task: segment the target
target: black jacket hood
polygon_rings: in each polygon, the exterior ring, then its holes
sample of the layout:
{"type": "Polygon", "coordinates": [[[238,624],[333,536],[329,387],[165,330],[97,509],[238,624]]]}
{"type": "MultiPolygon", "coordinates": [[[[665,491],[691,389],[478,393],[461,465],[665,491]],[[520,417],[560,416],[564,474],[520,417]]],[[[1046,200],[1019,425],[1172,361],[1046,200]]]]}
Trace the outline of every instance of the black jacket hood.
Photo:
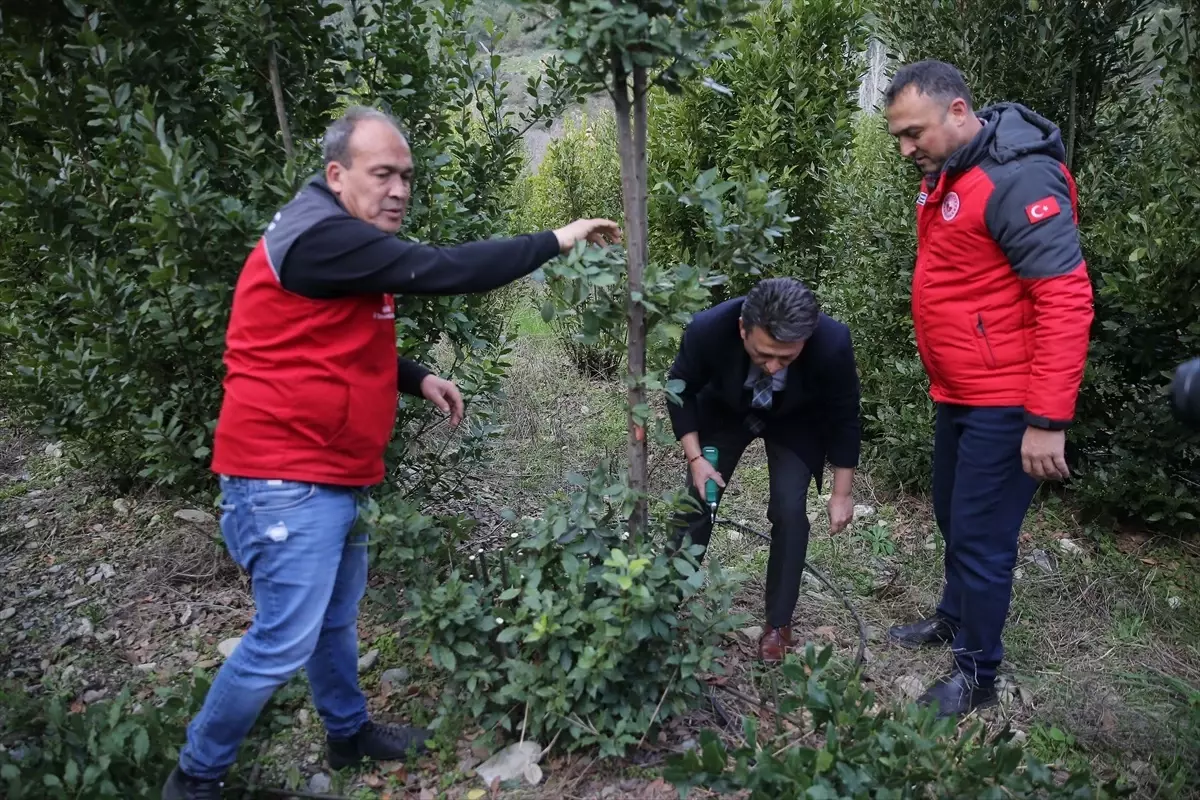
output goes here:
{"type": "Polygon", "coordinates": [[[977,111],[976,115],[984,125],[982,130],[948,160],[945,170],[951,173],[962,172],[974,167],[987,156],[1000,165],[1030,154],[1046,155],[1063,162],[1066,155],[1059,127],[1020,103],[999,103],[977,111]]]}

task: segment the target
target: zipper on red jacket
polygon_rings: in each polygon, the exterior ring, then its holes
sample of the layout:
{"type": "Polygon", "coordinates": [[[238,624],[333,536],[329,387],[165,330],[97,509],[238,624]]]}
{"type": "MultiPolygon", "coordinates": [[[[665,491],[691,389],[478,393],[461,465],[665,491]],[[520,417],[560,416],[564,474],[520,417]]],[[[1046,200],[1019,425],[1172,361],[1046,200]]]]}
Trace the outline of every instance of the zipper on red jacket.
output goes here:
{"type": "Polygon", "coordinates": [[[989,361],[988,367],[993,369],[996,368],[997,363],[995,355],[986,332],[981,313],[977,312],[977,330],[979,335],[982,339],[987,350],[989,361]]]}

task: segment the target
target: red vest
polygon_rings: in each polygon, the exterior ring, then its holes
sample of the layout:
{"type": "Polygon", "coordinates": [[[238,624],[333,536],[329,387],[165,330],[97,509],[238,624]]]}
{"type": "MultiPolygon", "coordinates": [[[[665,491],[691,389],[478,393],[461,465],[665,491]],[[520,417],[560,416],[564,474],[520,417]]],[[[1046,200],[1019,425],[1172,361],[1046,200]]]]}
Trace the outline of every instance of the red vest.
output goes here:
{"type": "Polygon", "coordinates": [[[276,272],[297,236],[320,220],[344,211],[331,199],[308,186],[278,214],[247,259],[236,286],[226,340],[224,396],[214,441],[212,470],[218,474],[253,478],[278,479],[348,486],[365,486],[379,483],[384,477],[383,454],[393,432],[398,398],[393,296],[384,294],[333,299],[310,299],[284,290],[276,272]]]}

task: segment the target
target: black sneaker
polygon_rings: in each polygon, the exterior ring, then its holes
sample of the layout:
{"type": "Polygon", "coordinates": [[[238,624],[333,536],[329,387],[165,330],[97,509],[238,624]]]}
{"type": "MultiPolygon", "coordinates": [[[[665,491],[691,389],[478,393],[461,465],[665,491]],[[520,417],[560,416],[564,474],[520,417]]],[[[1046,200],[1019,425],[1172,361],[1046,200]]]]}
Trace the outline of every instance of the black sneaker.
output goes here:
{"type": "Polygon", "coordinates": [[[931,705],[936,701],[938,705],[937,718],[962,716],[976,709],[989,707],[998,702],[994,684],[981,685],[970,678],[963,672],[959,671],[934,683],[916,702],[920,705],[931,705]]]}
{"type": "Polygon", "coordinates": [[[949,644],[954,638],[957,632],[955,627],[946,619],[938,614],[930,618],[906,625],[891,627],[888,632],[889,640],[902,646],[915,649],[924,646],[949,644]]]}
{"type": "Polygon", "coordinates": [[[208,780],[195,778],[183,772],[177,765],[165,783],[162,792],[162,800],[220,800],[223,783],[220,779],[208,780]]]}
{"type": "Polygon", "coordinates": [[[431,731],[406,726],[379,724],[369,721],[354,735],[346,739],[327,738],[327,756],[331,769],[338,770],[357,764],[364,758],[379,761],[403,760],[411,752],[418,755],[425,752],[425,742],[431,737],[431,731]]]}

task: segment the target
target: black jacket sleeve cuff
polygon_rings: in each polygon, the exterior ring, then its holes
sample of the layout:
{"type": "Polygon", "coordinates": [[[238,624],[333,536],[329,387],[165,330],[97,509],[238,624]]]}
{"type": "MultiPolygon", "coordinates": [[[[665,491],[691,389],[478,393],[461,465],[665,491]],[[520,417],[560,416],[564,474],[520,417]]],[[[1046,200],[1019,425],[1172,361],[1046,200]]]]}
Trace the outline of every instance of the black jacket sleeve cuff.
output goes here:
{"type": "Polygon", "coordinates": [[[420,397],[421,393],[420,385],[424,378],[433,373],[419,363],[403,357],[398,357],[397,383],[398,390],[402,393],[420,397]]]}
{"type": "Polygon", "coordinates": [[[1053,420],[1042,416],[1036,415],[1026,411],[1024,417],[1028,426],[1054,431],[1065,430],[1070,427],[1072,420],[1053,420]]]}

